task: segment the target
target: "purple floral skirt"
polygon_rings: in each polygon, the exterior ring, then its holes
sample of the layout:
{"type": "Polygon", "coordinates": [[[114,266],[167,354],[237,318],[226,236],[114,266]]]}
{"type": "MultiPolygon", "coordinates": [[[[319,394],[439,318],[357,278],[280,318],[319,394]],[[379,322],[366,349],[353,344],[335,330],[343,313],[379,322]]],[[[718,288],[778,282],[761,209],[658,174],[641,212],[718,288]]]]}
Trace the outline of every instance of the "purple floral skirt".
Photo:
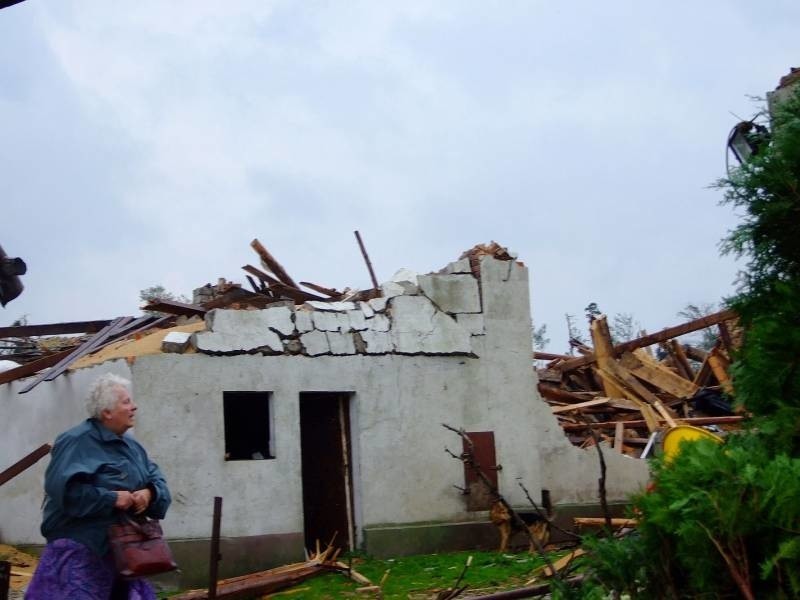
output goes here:
{"type": "Polygon", "coordinates": [[[47,544],[41,557],[38,566],[25,594],[25,600],[155,600],[155,593],[147,581],[140,579],[128,581],[117,580],[110,557],[99,557],[85,546],[73,540],[67,539],[57,539],[47,544]]]}

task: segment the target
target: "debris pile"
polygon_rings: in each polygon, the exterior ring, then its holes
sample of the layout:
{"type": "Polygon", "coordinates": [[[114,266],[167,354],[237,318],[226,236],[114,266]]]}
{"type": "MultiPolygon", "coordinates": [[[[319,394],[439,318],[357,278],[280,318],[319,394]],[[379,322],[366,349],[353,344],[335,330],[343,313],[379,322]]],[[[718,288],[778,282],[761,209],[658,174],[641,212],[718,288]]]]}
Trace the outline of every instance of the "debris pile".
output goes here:
{"type": "Polygon", "coordinates": [[[584,448],[604,439],[618,451],[636,457],[646,457],[661,431],[679,425],[705,426],[721,432],[736,427],[745,416],[733,412],[729,399],[734,392],[729,372],[733,351],[739,344],[740,333],[736,326],[736,314],[730,310],[723,311],[620,344],[613,344],[605,316],[601,315],[590,323],[594,348],[574,343],[581,356],[556,355],[547,353],[534,353],[534,359],[551,361],[543,368],[538,370],[539,392],[552,408],[567,436],[574,445],[584,448]],[[679,343],[677,337],[709,327],[718,327],[719,334],[717,344],[709,351],[679,343]]]}
{"type": "Polygon", "coordinates": [[[485,334],[479,285],[481,256],[511,261],[517,258],[496,242],[472,248],[440,272],[421,276],[404,268],[389,281],[379,285],[359,235],[357,237],[374,286],[368,290],[338,289],[306,281],[297,282],[256,238],[250,244],[260,261],[260,268],[250,264],[242,266],[252,290],[223,279],[195,290],[192,303],[159,297],[145,304],[143,316],[81,322],[0,327],[0,343],[5,351],[0,358],[0,385],[31,376],[18,391],[26,393],[43,381],[51,381],[65,371],[116,358],[135,360],[137,356],[159,352],[200,352],[213,355],[249,354],[352,355],[359,354],[452,355],[473,356],[471,338],[485,334]]]}

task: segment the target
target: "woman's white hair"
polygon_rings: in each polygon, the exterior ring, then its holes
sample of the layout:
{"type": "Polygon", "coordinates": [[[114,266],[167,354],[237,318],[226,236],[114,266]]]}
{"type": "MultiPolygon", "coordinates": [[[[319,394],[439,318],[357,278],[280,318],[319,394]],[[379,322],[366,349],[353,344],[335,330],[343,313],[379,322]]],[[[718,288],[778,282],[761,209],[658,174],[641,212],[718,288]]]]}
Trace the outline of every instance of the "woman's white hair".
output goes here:
{"type": "Polygon", "coordinates": [[[131,383],[129,380],[111,373],[107,373],[99,377],[92,383],[86,401],[86,408],[90,417],[101,419],[103,410],[112,410],[115,406],[118,400],[115,390],[121,387],[129,391],[131,383]]]}

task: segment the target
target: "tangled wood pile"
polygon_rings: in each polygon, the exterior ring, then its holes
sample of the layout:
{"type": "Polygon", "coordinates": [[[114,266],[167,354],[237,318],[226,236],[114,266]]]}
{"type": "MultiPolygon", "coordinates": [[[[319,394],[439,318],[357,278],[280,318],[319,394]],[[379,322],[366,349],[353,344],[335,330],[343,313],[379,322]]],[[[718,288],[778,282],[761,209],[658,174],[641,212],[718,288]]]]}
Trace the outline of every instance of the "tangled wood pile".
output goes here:
{"type": "Polygon", "coordinates": [[[571,442],[579,447],[588,447],[600,440],[606,440],[618,451],[637,457],[647,456],[659,431],[682,424],[714,427],[724,430],[737,427],[743,416],[734,413],[728,400],[734,393],[729,372],[732,354],[739,342],[735,313],[729,309],[620,344],[613,345],[605,315],[595,318],[590,327],[594,348],[577,344],[578,357],[534,352],[534,359],[551,361],[542,369],[538,369],[539,392],[550,405],[571,442]],[[717,344],[709,352],[678,342],[677,337],[709,327],[718,327],[719,334],[717,344]],[[657,355],[652,349],[656,344],[659,350],[657,355]]]}

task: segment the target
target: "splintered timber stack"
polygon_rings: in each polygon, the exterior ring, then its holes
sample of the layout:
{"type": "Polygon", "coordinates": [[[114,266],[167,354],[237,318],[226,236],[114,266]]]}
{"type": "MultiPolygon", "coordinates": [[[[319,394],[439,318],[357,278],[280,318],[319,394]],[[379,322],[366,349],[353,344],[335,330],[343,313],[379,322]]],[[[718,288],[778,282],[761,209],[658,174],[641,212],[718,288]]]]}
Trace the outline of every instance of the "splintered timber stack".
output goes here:
{"type": "Polygon", "coordinates": [[[730,407],[734,391],[729,373],[733,352],[740,342],[740,332],[736,325],[736,314],[730,310],[724,310],[701,318],[620,344],[613,344],[605,315],[601,315],[591,322],[592,348],[575,343],[580,357],[534,352],[534,359],[551,361],[542,369],[538,369],[539,392],[552,408],[571,443],[584,448],[593,445],[596,439],[608,441],[617,451],[636,457],[641,457],[656,433],[677,425],[695,425],[724,431],[737,428],[744,417],[730,407]],[[718,340],[710,351],[682,344],[675,338],[710,326],[718,329],[718,340]]]}

